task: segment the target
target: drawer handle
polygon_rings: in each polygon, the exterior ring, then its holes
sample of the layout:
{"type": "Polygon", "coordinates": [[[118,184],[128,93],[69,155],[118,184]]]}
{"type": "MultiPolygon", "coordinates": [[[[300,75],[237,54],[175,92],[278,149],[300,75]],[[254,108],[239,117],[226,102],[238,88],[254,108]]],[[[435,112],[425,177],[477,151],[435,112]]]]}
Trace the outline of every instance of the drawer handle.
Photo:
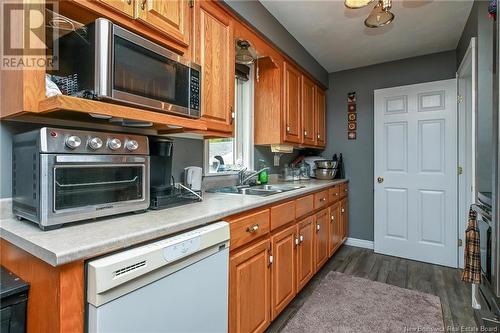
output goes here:
{"type": "Polygon", "coordinates": [[[258,231],[259,227],[259,224],[256,224],[252,226],[247,228],[246,231],[250,233],[254,233],[258,231]]]}
{"type": "Polygon", "coordinates": [[[324,197],[322,198],[320,198],[320,202],[322,202],[326,201],[326,198],[324,197]]]}
{"type": "Polygon", "coordinates": [[[142,0],[141,7],[142,10],[145,10],[147,0],[142,0]]]}

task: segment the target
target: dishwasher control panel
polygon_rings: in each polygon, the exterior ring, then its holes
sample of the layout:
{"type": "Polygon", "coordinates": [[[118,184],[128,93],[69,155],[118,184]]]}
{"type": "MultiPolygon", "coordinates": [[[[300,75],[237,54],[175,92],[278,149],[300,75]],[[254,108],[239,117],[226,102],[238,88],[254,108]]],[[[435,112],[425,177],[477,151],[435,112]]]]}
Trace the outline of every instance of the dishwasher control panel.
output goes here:
{"type": "Polygon", "coordinates": [[[164,250],[164,257],[166,261],[171,262],[179,259],[183,257],[191,254],[199,250],[201,244],[201,240],[200,236],[199,236],[185,240],[173,245],[167,246],[164,250]]]}

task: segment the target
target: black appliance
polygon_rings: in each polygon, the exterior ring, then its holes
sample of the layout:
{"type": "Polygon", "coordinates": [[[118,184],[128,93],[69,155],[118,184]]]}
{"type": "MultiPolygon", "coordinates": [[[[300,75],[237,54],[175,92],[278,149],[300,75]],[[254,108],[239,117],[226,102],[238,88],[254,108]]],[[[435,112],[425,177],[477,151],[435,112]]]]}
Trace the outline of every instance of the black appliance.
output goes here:
{"type": "Polygon", "coordinates": [[[173,207],[191,203],[201,201],[200,197],[181,187],[176,187],[174,178],[172,175],[173,149],[173,140],[163,137],[149,137],[150,161],[151,168],[150,179],[150,208],[155,210],[173,207]]]}
{"type": "Polygon", "coordinates": [[[0,315],[1,321],[0,332],[5,333],[22,333],[26,332],[26,314],[29,286],[28,284],[11,272],[6,269],[2,266],[0,266],[0,302],[1,306],[0,315]]]}

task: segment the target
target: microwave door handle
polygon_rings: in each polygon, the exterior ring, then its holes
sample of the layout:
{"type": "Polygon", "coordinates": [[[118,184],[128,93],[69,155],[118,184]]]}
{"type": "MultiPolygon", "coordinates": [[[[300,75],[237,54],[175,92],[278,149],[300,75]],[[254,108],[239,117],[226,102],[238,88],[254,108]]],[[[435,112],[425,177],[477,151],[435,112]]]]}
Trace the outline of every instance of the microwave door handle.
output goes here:
{"type": "Polygon", "coordinates": [[[136,176],[132,179],[128,180],[115,181],[101,182],[85,183],[67,184],[61,184],[57,181],[54,182],[60,187],[67,187],[86,186],[92,186],[103,185],[118,184],[131,183],[135,182],[138,178],[138,176],[136,176]]]}

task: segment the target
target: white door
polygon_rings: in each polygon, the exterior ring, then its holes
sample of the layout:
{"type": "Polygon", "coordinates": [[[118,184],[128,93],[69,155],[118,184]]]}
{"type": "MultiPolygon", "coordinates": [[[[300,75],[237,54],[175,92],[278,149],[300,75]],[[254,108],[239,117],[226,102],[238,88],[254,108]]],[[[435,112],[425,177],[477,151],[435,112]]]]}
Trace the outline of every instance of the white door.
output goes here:
{"type": "Polygon", "coordinates": [[[452,79],[427,83],[375,90],[374,113],[375,193],[375,219],[374,244],[375,252],[453,267],[457,267],[457,108],[456,79],[452,79]]]}

